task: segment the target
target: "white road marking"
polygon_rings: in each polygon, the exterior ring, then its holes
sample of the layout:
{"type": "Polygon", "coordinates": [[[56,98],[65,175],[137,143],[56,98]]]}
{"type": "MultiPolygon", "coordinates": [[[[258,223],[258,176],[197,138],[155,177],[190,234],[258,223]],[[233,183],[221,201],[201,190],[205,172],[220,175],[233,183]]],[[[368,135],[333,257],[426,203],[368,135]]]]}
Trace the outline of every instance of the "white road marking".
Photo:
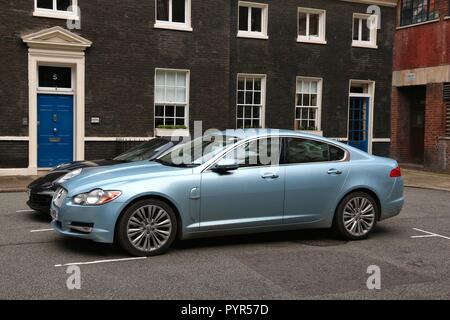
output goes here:
{"type": "Polygon", "coordinates": [[[19,210],[15,212],[17,213],[32,213],[36,211],[28,209],[27,209],[25,210],[19,210]]]}
{"type": "Polygon", "coordinates": [[[413,238],[423,238],[438,237],[443,238],[449,240],[450,240],[450,237],[448,237],[438,234],[431,232],[416,228],[413,228],[413,230],[424,233],[426,233],[426,235],[412,236],[410,237],[413,238]]]}
{"type": "Polygon", "coordinates": [[[136,257],[134,258],[127,258],[117,259],[101,260],[86,262],[71,263],[63,264],[57,264],[53,266],[55,267],[60,267],[76,265],[87,265],[105,263],[118,262],[127,261],[140,260],[147,259],[147,257],[136,257]]]}
{"type": "Polygon", "coordinates": [[[30,233],[46,232],[53,231],[55,230],[52,228],[50,229],[43,229],[31,230],[30,233]]]}

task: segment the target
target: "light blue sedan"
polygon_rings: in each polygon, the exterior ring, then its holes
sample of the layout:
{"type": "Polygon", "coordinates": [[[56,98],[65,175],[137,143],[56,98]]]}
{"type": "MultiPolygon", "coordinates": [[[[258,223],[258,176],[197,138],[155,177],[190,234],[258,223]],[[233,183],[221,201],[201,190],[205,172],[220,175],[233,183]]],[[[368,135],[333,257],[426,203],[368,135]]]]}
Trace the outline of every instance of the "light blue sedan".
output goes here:
{"type": "Polygon", "coordinates": [[[403,190],[403,180],[399,166],[395,160],[373,156],[344,144],[317,136],[284,130],[243,130],[219,132],[207,135],[175,148],[155,161],[144,161],[101,168],[88,168],[62,185],[52,200],[52,225],[56,231],[63,235],[107,243],[117,242],[133,256],[150,256],[164,253],[176,238],[183,239],[198,237],[312,228],[331,228],[341,237],[352,240],[365,239],[374,229],[377,222],[398,215],[404,203],[403,190]]]}

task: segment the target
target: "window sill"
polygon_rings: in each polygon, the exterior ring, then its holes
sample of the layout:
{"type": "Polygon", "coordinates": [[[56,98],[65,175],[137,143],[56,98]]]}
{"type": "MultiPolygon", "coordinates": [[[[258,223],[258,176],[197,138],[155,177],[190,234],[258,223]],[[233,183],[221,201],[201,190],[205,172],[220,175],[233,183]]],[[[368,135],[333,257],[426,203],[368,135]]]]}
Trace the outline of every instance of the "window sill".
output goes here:
{"type": "Polygon", "coordinates": [[[368,43],[354,42],[352,43],[352,47],[362,48],[377,49],[378,49],[378,46],[373,44],[368,43]]]}
{"type": "Polygon", "coordinates": [[[400,30],[412,27],[428,24],[438,22],[440,21],[440,18],[436,18],[438,19],[435,19],[418,23],[411,24],[403,26],[400,26],[396,28],[396,30],[400,30]]]}
{"type": "Polygon", "coordinates": [[[190,133],[188,129],[167,129],[155,128],[155,136],[160,137],[169,137],[173,136],[178,137],[189,137],[190,135],[190,133]]]}
{"type": "Polygon", "coordinates": [[[165,23],[157,22],[154,24],[154,28],[161,29],[174,30],[179,31],[192,32],[193,30],[193,28],[186,25],[182,25],[173,23],[165,23]]]}
{"type": "Polygon", "coordinates": [[[77,21],[81,18],[77,15],[76,15],[66,12],[53,12],[41,11],[37,10],[33,12],[33,16],[38,17],[49,18],[58,19],[71,20],[75,20],[77,21]]]}
{"type": "Polygon", "coordinates": [[[270,38],[268,36],[261,33],[257,33],[243,32],[238,32],[237,37],[242,38],[248,38],[261,39],[266,40],[270,38]]]}
{"type": "Polygon", "coordinates": [[[298,43],[305,43],[316,44],[320,44],[324,45],[328,43],[327,42],[326,40],[318,39],[309,39],[301,37],[298,37],[297,40],[298,43]]]}

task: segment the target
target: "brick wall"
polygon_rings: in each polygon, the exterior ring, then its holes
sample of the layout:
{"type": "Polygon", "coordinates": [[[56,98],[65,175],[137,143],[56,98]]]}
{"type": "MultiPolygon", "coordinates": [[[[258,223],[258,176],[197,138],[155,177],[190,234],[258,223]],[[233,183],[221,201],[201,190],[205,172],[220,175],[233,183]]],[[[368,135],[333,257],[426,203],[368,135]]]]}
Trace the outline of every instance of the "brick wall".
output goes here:
{"type": "MultiPolygon", "coordinates": [[[[426,23],[422,25],[402,28],[396,31],[394,41],[394,52],[393,65],[394,71],[407,69],[422,68],[450,64],[450,20],[444,18],[450,15],[449,10],[449,0],[440,0],[440,21],[436,22],[426,23]]],[[[399,21],[400,11],[400,6],[398,7],[397,21],[399,21]]]]}
{"type": "Polygon", "coordinates": [[[393,87],[392,90],[391,124],[392,131],[391,132],[391,156],[401,162],[409,161],[410,155],[410,102],[405,91],[399,88],[393,87]]]}
{"type": "Polygon", "coordinates": [[[425,147],[424,162],[427,167],[438,169],[440,167],[439,154],[439,137],[445,136],[445,106],[443,98],[443,84],[433,83],[427,85],[427,91],[425,111],[426,126],[425,127],[425,147]]]}
{"type": "MultiPolygon", "coordinates": [[[[390,138],[390,96],[395,9],[382,7],[382,29],[378,31],[378,49],[351,48],[353,12],[366,12],[367,5],[333,0],[286,0],[279,2],[260,0],[269,3],[269,40],[261,40],[237,38],[237,0],[195,0],[192,6],[192,32],[157,29],[153,27],[155,20],[155,1],[122,0],[108,6],[101,0],[78,0],[82,15],[81,30],[75,32],[94,43],[86,52],[86,137],[153,136],[154,82],[155,68],[190,69],[190,127],[197,120],[202,120],[204,130],[211,127],[222,129],[235,127],[237,73],[267,73],[267,98],[266,123],[268,127],[293,128],[295,100],[295,76],[323,77],[322,127],[326,136],[346,138],[348,122],[348,88],[350,79],[376,80],[374,138],[390,138]],[[327,9],[327,45],[301,44],[296,42],[297,28],[297,8],[301,6],[327,9]],[[101,117],[101,124],[91,125],[90,117],[101,117]]],[[[4,1],[0,13],[0,136],[28,136],[28,126],[21,121],[28,116],[28,74],[27,47],[21,40],[22,35],[59,25],[65,28],[66,20],[32,17],[34,5],[32,0],[4,1]]],[[[86,157],[97,158],[105,154],[93,143],[86,144],[86,157]]],[[[114,143],[102,143],[102,148],[115,149],[114,143]]],[[[0,157],[0,168],[4,158],[0,157]]],[[[17,151],[18,158],[23,156],[17,151]]]]}

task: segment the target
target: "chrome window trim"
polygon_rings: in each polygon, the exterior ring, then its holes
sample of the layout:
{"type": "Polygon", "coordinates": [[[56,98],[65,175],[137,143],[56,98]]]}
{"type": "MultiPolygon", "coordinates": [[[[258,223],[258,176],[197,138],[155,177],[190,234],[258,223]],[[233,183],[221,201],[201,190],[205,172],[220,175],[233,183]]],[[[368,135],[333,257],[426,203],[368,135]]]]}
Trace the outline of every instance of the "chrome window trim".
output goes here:
{"type": "MultiPolygon", "coordinates": [[[[306,165],[322,163],[341,163],[350,161],[350,152],[344,148],[332,142],[325,141],[311,137],[305,137],[293,135],[283,135],[279,136],[273,135],[267,135],[263,136],[246,139],[243,139],[229,149],[225,150],[214,158],[210,160],[210,163],[205,165],[205,168],[200,170],[200,173],[211,172],[211,168],[221,160],[226,155],[242,145],[257,140],[262,139],[266,139],[272,137],[277,137],[281,139],[291,138],[298,139],[310,140],[327,144],[335,147],[345,152],[344,158],[340,160],[329,161],[313,162],[302,163],[284,164],[278,163],[277,167],[291,166],[302,165],[306,165]]],[[[262,168],[273,167],[268,165],[266,166],[262,166],[246,167],[240,168],[237,170],[246,169],[262,168]]],[[[281,152],[280,155],[281,158],[281,152]]]]}

